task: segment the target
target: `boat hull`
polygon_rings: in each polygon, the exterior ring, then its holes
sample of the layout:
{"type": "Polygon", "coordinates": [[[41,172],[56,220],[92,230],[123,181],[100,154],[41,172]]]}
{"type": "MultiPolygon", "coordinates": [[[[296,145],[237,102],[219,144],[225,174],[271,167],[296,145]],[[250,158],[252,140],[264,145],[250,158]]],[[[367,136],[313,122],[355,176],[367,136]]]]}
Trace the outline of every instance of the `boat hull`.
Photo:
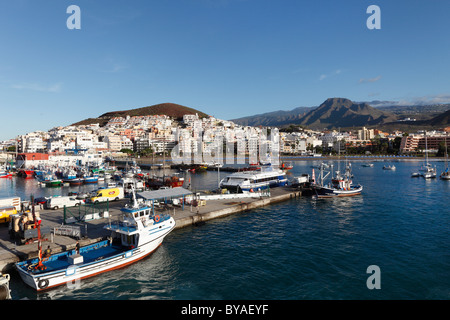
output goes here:
{"type": "Polygon", "coordinates": [[[346,197],[360,195],[364,187],[360,186],[352,186],[350,189],[346,190],[341,189],[329,188],[324,187],[316,188],[318,198],[322,198],[343,197],[346,197]]]}
{"type": "Polygon", "coordinates": [[[76,178],[69,181],[69,182],[71,186],[73,186],[82,185],[83,183],[83,179],[80,178],[76,178]]]}
{"type": "Polygon", "coordinates": [[[55,180],[53,181],[44,181],[46,187],[57,187],[61,186],[62,182],[61,180],[55,180]]]}

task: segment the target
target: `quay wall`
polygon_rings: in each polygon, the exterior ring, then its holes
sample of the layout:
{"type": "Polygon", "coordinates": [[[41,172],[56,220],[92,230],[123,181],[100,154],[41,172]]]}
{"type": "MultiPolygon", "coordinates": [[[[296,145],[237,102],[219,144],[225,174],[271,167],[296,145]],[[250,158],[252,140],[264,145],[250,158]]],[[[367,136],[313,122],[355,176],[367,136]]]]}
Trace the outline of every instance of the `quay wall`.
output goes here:
{"type": "Polygon", "coordinates": [[[196,213],[192,215],[185,217],[176,219],[176,224],[175,229],[177,229],[193,225],[218,218],[225,217],[234,214],[247,211],[265,206],[279,202],[285,201],[294,198],[301,197],[301,191],[293,191],[287,193],[275,196],[267,197],[256,200],[249,202],[242,202],[233,206],[217,210],[215,210],[203,213],[196,213]]]}

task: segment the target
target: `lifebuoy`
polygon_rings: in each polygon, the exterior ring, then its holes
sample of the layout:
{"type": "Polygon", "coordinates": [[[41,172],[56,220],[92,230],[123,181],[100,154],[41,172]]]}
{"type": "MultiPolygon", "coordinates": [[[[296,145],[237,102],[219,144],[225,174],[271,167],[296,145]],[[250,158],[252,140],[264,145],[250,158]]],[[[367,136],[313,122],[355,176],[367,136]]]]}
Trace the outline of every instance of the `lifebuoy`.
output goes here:
{"type": "Polygon", "coordinates": [[[154,222],[159,222],[160,220],[160,216],[158,215],[156,215],[154,219],[156,221],[154,222]]]}
{"type": "Polygon", "coordinates": [[[38,285],[39,288],[42,289],[46,288],[49,284],[49,280],[45,279],[41,279],[43,280],[39,280],[38,285]]]}

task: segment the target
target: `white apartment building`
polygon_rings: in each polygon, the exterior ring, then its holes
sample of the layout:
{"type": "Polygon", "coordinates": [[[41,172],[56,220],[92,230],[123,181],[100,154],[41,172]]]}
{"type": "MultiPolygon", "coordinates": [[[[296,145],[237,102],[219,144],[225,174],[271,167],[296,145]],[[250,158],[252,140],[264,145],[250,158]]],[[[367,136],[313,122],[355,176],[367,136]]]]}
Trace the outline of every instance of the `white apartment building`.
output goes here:
{"type": "Polygon", "coordinates": [[[120,151],[122,148],[122,140],[120,136],[116,135],[109,135],[104,138],[104,142],[107,144],[107,148],[111,151],[120,151]]]}

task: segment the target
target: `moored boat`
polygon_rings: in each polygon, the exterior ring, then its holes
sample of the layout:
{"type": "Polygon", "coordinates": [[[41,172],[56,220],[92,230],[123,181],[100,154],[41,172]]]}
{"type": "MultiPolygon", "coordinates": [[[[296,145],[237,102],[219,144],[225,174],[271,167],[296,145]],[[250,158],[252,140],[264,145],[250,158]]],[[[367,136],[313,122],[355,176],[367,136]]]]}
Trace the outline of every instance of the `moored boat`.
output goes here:
{"type": "Polygon", "coordinates": [[[280,164],[280,169],[283,170],[291,170],[293,168],[293,164],[289,162],[282,162],[281,166],[280,164]]]}
{"type": "Polygon", "coordinates": [[[64,182],[62,180],[58,179],[54,179],[50,180],[44,181],[46,187],[57,187],[62,186],[60,185],[64,182]]]}
{"type": "Polygon", "coordinates": [[[254,192],[269,188],[281,186],[285,186],[288,182],[286,174],[283,170],[276,169],[269,165],[270,166],[262,166],[260,171],[252,171],[236,172],[232,174],[221,180],[219,184],[220,188],[228,189],[230,191],[247,193],[248,192],[254,192]]]}
{"type": "Polygon", "coordinates": [[[0,178],[10,178],[12,177],[12,173],[11,172],[1,171],[0,172],[0,178]]]}
{"type": "Polygon", "coordinates": [[[82,178],[76,178],[72,179],[69,181],[70,185],[71,186],[75,186],[82,185],[84,181],[84,179],[82,178]]]}
{"type": "Polygon", "coordinates": [[[68,283],[74,282],[129,265],[147,256],[157,249],[164,239],[175,227],[175,221],[170,215],[155,214],[151,207],[143,204],[138,204],[134,197],[133,205],[122,208],[123,217],[121,221],[108,224],[104,228],[112,232],[112,240],[106,240],[83,247],[78,250],[70,250],[43,258],[40,250],[38,258],[28,260],[16,263],[16,268],[25,283],[37,291],[45,290],[68,283]]]}
{"type": "Polygon", "coordinates": [[[351,164],[347,164],[345,172],[343,175],[338,169],[334,178],[332,178],[330,183],[326,184],[324,182],[326,178],[330,173],[330,171],[324,175],[324,167],[321,167],[320,172],[320,176],[317,182],[313,171],[313,188],[315,191],[317,197],[320,198],[344,197],[351,196],[360,195],[363,189],[363,186],[359,184],[357,185],[353,185],[351,169],[351,164]]]}
{"type": "Polygon", "coordinates": [[[21,169],[23,170],[19,170],[18,175],[19,176],[25,178],[33,178],[34,176],[34,170],[26,169],[21,169]]]}
{"type": "Polygon", "coordinates": [[[91,184],[98,183],[98,176],[94,176],[96,175],[92,176],[89,176],[84,178],[84,182],[87,184],[91,184]]]}

